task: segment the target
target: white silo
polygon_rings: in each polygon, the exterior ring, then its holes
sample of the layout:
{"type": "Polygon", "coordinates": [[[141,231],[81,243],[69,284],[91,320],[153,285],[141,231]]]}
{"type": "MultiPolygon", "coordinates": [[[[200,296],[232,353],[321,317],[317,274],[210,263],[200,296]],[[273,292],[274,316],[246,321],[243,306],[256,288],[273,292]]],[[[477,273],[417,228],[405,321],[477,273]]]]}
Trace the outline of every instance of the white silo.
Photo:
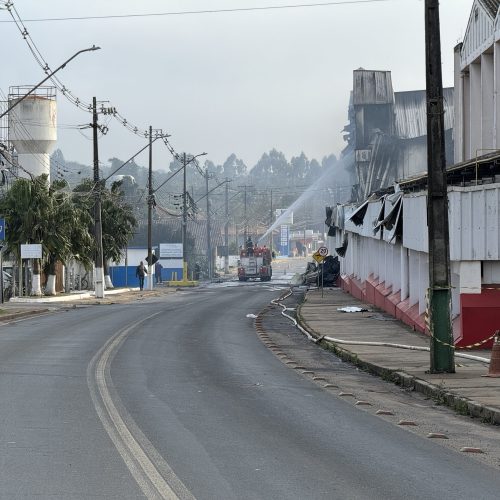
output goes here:
{"type": "MultiPolygon", "coordinates": [[[[27,172],[36,177],[45,173],[50,177],[50,155],[55,146],[57,138],[57,122],[56,91],[55,87],[40,87],[11,110],[8,117],[9,139],[18,153],[18,162],[20,166],[18,172],[20,177],[30,177],[27,172]]],[[[9,92],[9,107],[21,99],[32,87],[10,87],[9,92]]]]}

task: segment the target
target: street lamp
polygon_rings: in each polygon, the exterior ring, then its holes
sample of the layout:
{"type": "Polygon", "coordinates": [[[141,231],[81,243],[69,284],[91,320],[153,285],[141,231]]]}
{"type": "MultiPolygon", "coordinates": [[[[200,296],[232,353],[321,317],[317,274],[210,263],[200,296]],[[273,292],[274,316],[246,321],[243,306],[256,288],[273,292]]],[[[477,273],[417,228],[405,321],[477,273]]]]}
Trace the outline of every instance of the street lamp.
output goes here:
{"type": "Polygon", "coordinates": [[[18,105],[31,94],[53,76],[60,70],[64,68],[66,65],[80,54],[84,52],[93,51],[99,50],[101,48],[94,45],[91,48],[83,49],[77,52],[62,64],[58,68],[51,72],[48,76],[35,86],[23,96],[15,101],[16,102],[9,106],[7,110],[0,115],[0,119],[9,113],[12,109],[18,105]]]}

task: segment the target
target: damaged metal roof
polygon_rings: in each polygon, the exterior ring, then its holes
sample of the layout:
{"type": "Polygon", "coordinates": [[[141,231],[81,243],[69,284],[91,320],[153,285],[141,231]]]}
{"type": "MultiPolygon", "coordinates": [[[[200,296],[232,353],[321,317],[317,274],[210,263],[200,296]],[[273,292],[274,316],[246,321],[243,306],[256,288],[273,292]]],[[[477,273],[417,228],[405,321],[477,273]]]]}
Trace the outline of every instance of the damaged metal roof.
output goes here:
{"type": "MultiPolygon", "coordinates": [[[[426,90],[419,90],[417,91],[399,92],[395,93],[395,135],[404,139],[410,139],[427,136],[427,115],[426,90]]],[[[453,88],[443,88],[444,106],[445,111],[444,120],[445,130],[449,130],[453,128],[454,120],[453,88]]]]}
{"type": "Polygon", "coordinates": [[[390,71],[375,71],[360,69],[353,72],[354,79],[353,92],[353,105],[386,104],[392,104],[394,101],[394,96],[391,73],[390,71]]]}
{"type": "Polygon", "coordinates": [[[490,15],[494,19],[495,19],[500,5],[500,0],[479,0],[479,1],[490,15]]]}

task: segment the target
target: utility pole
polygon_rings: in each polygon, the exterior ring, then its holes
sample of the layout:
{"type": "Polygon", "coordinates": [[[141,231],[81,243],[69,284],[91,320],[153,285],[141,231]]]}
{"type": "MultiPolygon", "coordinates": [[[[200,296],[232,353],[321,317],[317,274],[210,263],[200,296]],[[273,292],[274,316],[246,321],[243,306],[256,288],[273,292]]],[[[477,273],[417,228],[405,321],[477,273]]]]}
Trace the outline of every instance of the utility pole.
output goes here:
{"type": "Polygon", "coordinates": [[[439,0],[425,0],[426,75],[427,85],[427,135],[428,157],[428,196],[427,207],[429,254],[429,311],[431,342],[430,347],[430,373],[455,373],[452,327],[451,322],[451,297],[448,210],[444,131],[444,111],[442,81],[439,7],[439,0]]]}
{"type": "Polygon", "coordinates": [[[247,188],[251,187],[253,186],[243,185],[244,186],[239,186],[239,187],[244,189],[244,245],[245,245],[248,238],[248,228],[247,207],[247,188]]]}
{"type": "Polygon", "coordinates": [[[205,171],[206,195],[207,226],[206,228],[207,232],[207,253],[208,273],[208,277],[210,281],[212,278],[212,254],[211,237],[210,212],[209,189],[209,173],[208,168],[205,171]]]}
{"type": "Polygon", "coordinates": [[[224,263],[224,272],[226,275],[229,274],[229,247],[228,249],[229,243],[229,180],[230,179],[226,178],[225,195],[225,216],[224,239],[225,248],[224,263]]]}
{"type": "MultiPolygon", "coordinates": [[[[203,153],[193,156],[192,155],[188,161],[186,153],[183,153],[182,159],[183,181],[183,199],[182,222],[182,239],[183,271],[183,277],[182,281],[184,282],[188,281],[187,270],[187,253],[186,249],[187,239],[187,190],[186,186],[187,182],[186,168],[188,164],[196,160],[198,157],[206,155],[208,153],[203,153]]],[[[153,191],[153,194],[181,170],[179,169],[171,175],[153,191]]]]}
{"type": "MultiPolygon", "coordinates": [[[[273,210],[273,190],[271,187],[270,192],[270,220],[269,224],[271,229],[274,221],[273,210]]],[[[271,256],[273,253],[273,230],[271,230],[270,233],[270,248],[271,256]]]]}
{"type": "Polygon", "coordinates": [[[244,245],[245,247],[248,237],[248,229],[247,208],[247,187],[245,184],[244,189],[244,245]]]}
{"type": "Polygon", "coordinates": [[[187,257],[186,246],[187,234],[186,230],[187,226],[187,203],[186,180],[186,167],[187,163],[186,154],[184,151],[183,156],[183,201],[182,224],[182,234],[183,256],[183,281],[187,281],[187,257]]]}
{"type": "Polygon", "coordinates": [[[152,173],[152,125],[149,128],[149,160],[148,183],[148,287],[149,291],[153,289],[153,282],[152,275],[153,277],[152,248],[152,214],[153,198],[152,173]]]}
{"type": "Polygon", "coordinates": [[[99,175],[98,139],[98,121],[96,97],[93,97],[93,121],[92,125],[93,131],[93,161],[94,187],[95,191],[94,196],[94,213],[95,235],[96,250],[95,257],[95,294],[96,298],[104,298],[104,283],[103,260],[102,233],[101,206],[101,185],[99,175]]]}

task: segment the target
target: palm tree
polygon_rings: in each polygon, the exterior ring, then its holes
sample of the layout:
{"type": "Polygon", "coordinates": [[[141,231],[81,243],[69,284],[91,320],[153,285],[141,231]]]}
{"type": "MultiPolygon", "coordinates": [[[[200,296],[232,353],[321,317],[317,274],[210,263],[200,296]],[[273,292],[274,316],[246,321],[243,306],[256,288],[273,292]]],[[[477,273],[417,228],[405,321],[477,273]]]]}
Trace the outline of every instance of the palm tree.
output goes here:
{"type": "Polygon", "coordinates": [[[109,192],[107,191],[101,206],[102,211],[101,214],[102,222],[104,267],[105,283],[107,288],[112,288],[113,286],[109,273],[109,261],[117,263],[120,261],[124,250],[127,246],[134,233],[137,222],[133,214],[131,206],[123,202],[124,194],[121,189],[121,181],[113,183],[109,192]]]}
{"type": "Polygon", "coordinates": [[[48,213],[47,230],[45,239],[48,252],[45,264],[45,270],[48,276],[46,288],[46,294],[55,295],[56,262],[60,261],[65,265],[69,259],[73,257],[79,261],[87,268],[91,267],[94,241],[88,229],[90,221],[90,216],[86,211],[74,203],[68,189],[67,181],[57,180],[52,183],[49,190],[49,194],[52,210],[48,213]]]}
{"type": "MultiPolygon", "coordinates": [[[[15,181],[10,189],[0,201],[0,211],[5,218],[8,229],[6,233],[6,252],[12,254],[17,262],[21,263],[20,248],[21,244],[42,243],[42,250],[45,255],[48,250],[43,241],[43,237],[47,229],[46,217],[50,209],[47,176],[32,180],[21,178],[15,181]]],[[[41,295],[40,278],[40,259],[34,259],[31,295],[41,295]]]]}
{"type": "MultiPolygon", "coordinates": [[[[92,239],[87,230],[87,214],[72,203],[67,190],[67,185],[65,181],[56,181],[50,186],[46,174],[32,180],[21,178],[15,181],[12,187],[0,201],[0,211],[4,216],[9,229],[6,236],[6,251],[10,253],[20,262],[20,245],[26,243],[40,243],[42,247],[46,272],[48,276],[46,290],[46,294],[55,294],[55,266],[57,261],[64,263],[72,254],[77,255],[84,263],[88,261],[89,248],[92,248],[92,239]]],[[[41,282],[40,277],[41,263],[39,259],[34,259],[31,295],[41,295],[41,282]]]]}
{"type": "MultiPolygon", "coordinates": [[[[119,262],[123,252],[132,236],[137,223],[131,207],[123,201],[124,196],[120,188],[122,182],[115,182],[109,191],[102,185],[100,189],[101,203],[102,237],[105,283],[106,288],[112,288],[113,285],[109,275],[109,261],[119,262]]],[[[94,183],[91,179],[84,179],[74,190],[74,202],[87,212],[91,219],[89,230],[93,232],[93,209],[94,203],[92,193],[95,192],[94,183]]]]}

